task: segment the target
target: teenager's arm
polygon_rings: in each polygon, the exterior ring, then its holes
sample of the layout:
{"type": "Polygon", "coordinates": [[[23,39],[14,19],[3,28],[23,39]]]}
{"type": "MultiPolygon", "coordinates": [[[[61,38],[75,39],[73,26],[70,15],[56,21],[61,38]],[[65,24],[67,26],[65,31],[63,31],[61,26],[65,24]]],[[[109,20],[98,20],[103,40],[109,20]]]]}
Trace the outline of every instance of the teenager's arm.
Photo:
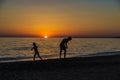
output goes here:
{"type": "Polygon", "coordinates": [[[65,46],[67,49],[68,47],[67,42],[66,41],[65,46]]]}

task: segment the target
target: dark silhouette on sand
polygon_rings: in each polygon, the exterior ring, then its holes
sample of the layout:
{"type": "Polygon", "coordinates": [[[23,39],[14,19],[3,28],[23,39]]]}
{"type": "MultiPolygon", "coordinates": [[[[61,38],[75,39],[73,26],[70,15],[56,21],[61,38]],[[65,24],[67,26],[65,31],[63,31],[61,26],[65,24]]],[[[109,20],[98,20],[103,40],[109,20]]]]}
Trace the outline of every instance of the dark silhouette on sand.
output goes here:
{"type": "Polygon", "coordinates": [[[42,61],[42,59],[40,55],[39,56],[38,47],[36,45],[35,41],[33,44],[33,48],[31,50],[35,49],[34,50],[35,53],[34,54],[33,60],[35,61],[35,58],[37,54],[38,56],[42,61]]]}
{"type": "Polygon", "coordinates": [[[62,51],[64,51],[64,58],[66,58],[66,49],[68,48],[67,44],[71,39],[72,41],[72,37],[68,37],[68,38],[63,39],[60,44],[60,60],[61,58],[62,51]]]}

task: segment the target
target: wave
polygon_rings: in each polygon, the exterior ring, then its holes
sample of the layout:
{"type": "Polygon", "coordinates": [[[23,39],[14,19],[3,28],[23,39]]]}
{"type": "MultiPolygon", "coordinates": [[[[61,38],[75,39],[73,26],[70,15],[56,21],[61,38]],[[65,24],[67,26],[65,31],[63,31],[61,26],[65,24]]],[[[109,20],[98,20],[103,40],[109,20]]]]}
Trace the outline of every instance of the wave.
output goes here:
{"type": "Polygon", "coordinates": [[[111,56],[116,55],[120,55],[120,51],[114,51],[112,52],[101,52],[92,54],[84,55],[80,55],[75,57],[89,57],[102,56],[111,56]]]}
{"type": "Polygon", "coordinates": [[[30,47],[17,47],[13,48],[9,48],[5,50],[21,50],[19,51],[24,50],[30,50],[32,48],[30,47]]]}

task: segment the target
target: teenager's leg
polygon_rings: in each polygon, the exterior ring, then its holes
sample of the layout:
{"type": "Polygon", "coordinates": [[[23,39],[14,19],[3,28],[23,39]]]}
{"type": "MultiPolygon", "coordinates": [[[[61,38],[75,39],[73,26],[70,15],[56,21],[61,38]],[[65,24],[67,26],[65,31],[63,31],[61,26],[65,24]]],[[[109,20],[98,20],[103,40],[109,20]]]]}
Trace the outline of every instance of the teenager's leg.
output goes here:
{"type": "Polygon", "coordinates": [[[60,53],[59,57],[61,60],[62,49],[60,49],[60,53]]]}
{"type": "Polygon", "coordinates": [[[64,60],[66,57],[66,49],[64,49],[64,60]]]}

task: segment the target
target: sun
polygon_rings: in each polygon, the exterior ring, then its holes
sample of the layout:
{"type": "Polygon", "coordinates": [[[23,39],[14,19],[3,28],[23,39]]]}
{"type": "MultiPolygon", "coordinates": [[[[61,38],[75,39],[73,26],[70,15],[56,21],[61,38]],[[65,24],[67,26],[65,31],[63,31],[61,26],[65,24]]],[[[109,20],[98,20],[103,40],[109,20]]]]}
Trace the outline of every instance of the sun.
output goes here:
{"type": "Polygon", "coordinates": [[[44,38],[48,38],[48,36],[44,36],[44,38]]]}

